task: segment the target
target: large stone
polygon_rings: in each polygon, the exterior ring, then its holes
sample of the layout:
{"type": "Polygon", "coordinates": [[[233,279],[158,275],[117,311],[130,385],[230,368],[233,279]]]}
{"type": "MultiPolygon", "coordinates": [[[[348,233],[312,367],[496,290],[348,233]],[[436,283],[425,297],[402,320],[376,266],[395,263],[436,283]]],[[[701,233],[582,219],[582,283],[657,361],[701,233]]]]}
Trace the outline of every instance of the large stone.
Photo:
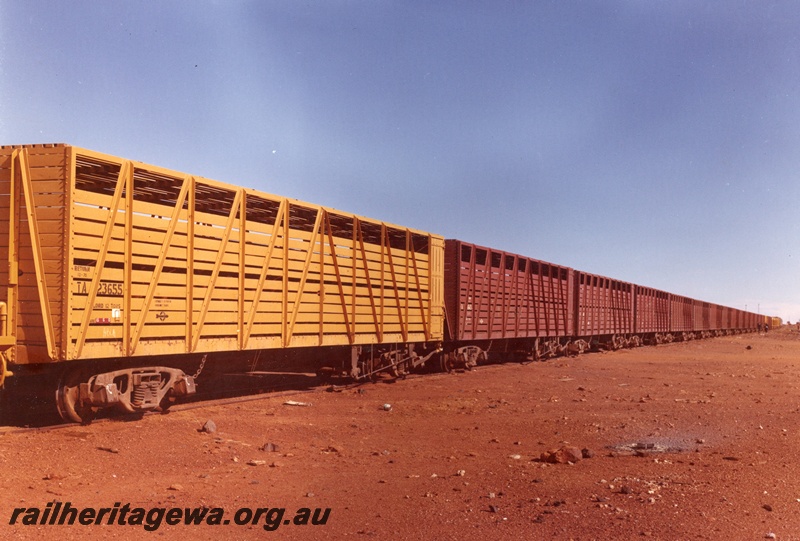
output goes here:
{"type": "Polygon", "coordinates": [[[558,449],[551,450],[541,454],[541,461],[549,463],[562,464],[579,462],[583,457],[581,449],[573,446],[565,446],[558,449]]]}

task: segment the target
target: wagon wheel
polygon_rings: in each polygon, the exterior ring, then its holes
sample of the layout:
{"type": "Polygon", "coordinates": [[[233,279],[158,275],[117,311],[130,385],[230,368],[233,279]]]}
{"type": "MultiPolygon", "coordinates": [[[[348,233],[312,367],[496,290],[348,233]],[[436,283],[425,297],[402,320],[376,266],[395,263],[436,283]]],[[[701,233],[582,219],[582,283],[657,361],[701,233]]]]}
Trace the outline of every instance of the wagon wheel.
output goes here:
{"type": "Polygon", "coordinates": [[[483,360],[484,364],[487,360],[487,355],[485,351],[481,351],[476,357],[470,356],[470,359],[465,362],[465,368],[469,371],[478,366],[483,360]]]}
{"type": "Polygon", "coordinates": [[[441,372],[452,372],[453,368],[454,368],[450,353],[441,353],[439,360],[439,367],[441,372]]]}
{"type": "Polygon", "coordinates": [[[4,385],[6,377],[12,375],[12,373],[8,371],[8,358],[5,352],[0,352],[0,387],[1,389],[4,385]]]}
{"type": "Polygon", "coordinates": [[[362,380],[371,381],[376,381],[377,377],[375,371],[377,368],[375,360],[371,356],[367,356],[360,364],[361,368],[361,371],[358,379],[362,380]]]}
{"type": "Polygon", "coordinates": [[[162,414],[166,414],[170,413],[170,408],[177,402],[177,398],[174,396],[172,391],[166,393],[160,402],[158,408],[162,414]]]}
{"type": "Polygon", "coordinates": [[[79,387],[81,383],[88,381],[89,376],[84,370],[78,369],[67,369],[61,374],[56,391],[56,405],[60,416],[63,420],[86,424],[90,422],[94,418],[96,411],[93,407],[82,405],[79,400],[79,387]]]}
{"type": "Polygon", "coordinates": [[[391,375],[396,378],[405,377],[408,373],[406,362],[404,361],[397,364],[393,364],[390,371],[391,375]]]}
{"type": "Polygon", "coordinates": [[[475,367],[477,363],[473,360],[471,356],[469,357],[462,356],[461,361],[462,366],[465,370],[470,371],[475,367]]]}

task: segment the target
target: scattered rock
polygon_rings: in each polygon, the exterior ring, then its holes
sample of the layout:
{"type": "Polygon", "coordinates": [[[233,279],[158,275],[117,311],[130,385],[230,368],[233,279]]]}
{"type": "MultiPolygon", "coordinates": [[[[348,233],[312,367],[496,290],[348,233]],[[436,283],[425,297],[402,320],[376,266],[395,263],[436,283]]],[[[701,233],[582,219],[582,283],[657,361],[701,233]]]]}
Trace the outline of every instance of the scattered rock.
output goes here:
{"type": "Polygon", "coordinates": [[[769,512],[772,512],[773,510],[772,506],[768,504],[765,504],[761,506],[763,509],[769,512]]]}
{"type": "Polygon", "coordinates": [[[550,463],[560,464],[573,463],[580,461],[583,457],[582,451],[576,447],[570,446],[565,446],[558,449],[548,451],[541,454],[540,461],[550,463]]]}
{"type": "Polygon", "coordinates": [[[384,405],[383,403],[382,409],[385,411],[390,411],[392,410],[392,406],[391,404],[385,403],[384,405]]]}
{"type": "Polygon", "coordinates": [[[292,400],[287,401],[282,404],[292,406],[307,407],[313,405],[309,402],[300,402],[292,400]]]}
{"type": "Polygon", "coordinates": [[[254,466],[258,466],[265,465],[267,461],[263,460],[259,460],[253,459],[254,460],[249,460],[246,465],[254,466]]]}
{"type": "Polygon", "coordinates": [[[182,485],[178,484],[173,484],[168,487],[167,490],[174,491],[179,491],[183,490],[183,489],[182,485]]]}
{"type": "Polygon", "coordinates": [[[583,448],[581,451],[582,456],[584,459],[593,458],[595,454],[593,451],[587,448],[583,448]]]}
{"type": "Polygon", "coordinates": [[[495,513],[496,513],[500,510],[499,509],[497,506],[491,505],[489,507],[490,512],[495,513]]]}
{"type": "Polygon", "coordinates": [[[109,447],[105,447],[99,446],[101,447],[97,447],[97,449],[103,451],[115,454],[119,454],[119,450],[116,448],[109,447]]]}
{"type": "Polygon", "coordinates": [[[276,452],[278,449],[278,445],[277,445],[273,443],[267,443],[262,446],[259,449],[266,452],[276,452]]]}
{"type": "Polygon", "coordinates": [[[200,430],[198,430],[199,432],[210,433],[214,433],[217,431],[217,427],[213,420],[207,420],[200,430]]]}

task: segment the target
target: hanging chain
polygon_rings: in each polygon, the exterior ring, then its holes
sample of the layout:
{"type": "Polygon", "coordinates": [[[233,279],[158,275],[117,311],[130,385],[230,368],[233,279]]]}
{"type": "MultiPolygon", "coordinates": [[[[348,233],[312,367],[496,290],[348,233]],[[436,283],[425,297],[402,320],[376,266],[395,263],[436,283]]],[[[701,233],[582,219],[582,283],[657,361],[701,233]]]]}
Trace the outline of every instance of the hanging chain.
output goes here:
{"type": "Polygon", "coordinates": [[[197,379],[204,367],[207,359],[207,355],[208,354],[204,355],[202,359],[198,369],[195,374],[194,373],[193,379],[197,379]]]}

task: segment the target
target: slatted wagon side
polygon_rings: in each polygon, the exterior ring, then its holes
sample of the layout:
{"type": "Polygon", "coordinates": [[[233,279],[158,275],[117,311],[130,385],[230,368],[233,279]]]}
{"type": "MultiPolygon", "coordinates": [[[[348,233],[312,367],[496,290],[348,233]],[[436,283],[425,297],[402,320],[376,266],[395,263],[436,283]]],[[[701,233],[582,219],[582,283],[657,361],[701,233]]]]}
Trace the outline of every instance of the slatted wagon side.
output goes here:
{"type": "Polygon", "coordinates": [[[703,301],[695,300],[694,305],[694,315],[695,331],[704,334],[711,330],[710,309],[710,304],[703,301]]]}
{"type": "Polygon", "coordinates": [[[686,333],[691,333],[694,329],[694,300],[688,297],[672,294],[671,293],[670,298],[671,326],[670,331],[678,337],[686,333]]]}
{"type": "Polygon", "coordinates": [[[710,303],[710,319],[711,325],[710,327],[714,334],[718,335],[720,334],[724,334],[723,315],[723,307],[714,303],[710,303]]]}
{"type": "MultiPolygon", "coordinates": [[[[66,145],[3,147],[0,151],[0,211],[4,212],[0,235],[8,234],[11,242],[0,249],[0,294],[8,298],[8,321],[5,339],[15,342],[6,355],[13,364],[74,363],[85,360],[196,356],[223,351],[248,351],[312,347],[426,343],[442,341],[443,309],[443,239],[435,235],[366,218],[348,213],[66,145]],[[14,264],[19,266],[19,278],[15,280],[14,264]]],[[[73,410],[81,403],[119,400],[112,392],[96,398],[74,392],[66,407],[73,410]]],[[[85,372],[68,379],[68,392],[87,382],[85,372]]],[[[159,371],[177,382],[191,379],[179,372],[159,371]]]]}
{"type": "Polygon", "coordinates": [[[635,311],[634,332],[646,342],[659,343],[667,341],[670,327],[669,314],[669,293],[651,288],[635,285],[635,311]]]}
{"type": "Polygon", "coordinates": [[[623,347],[634,332],[634,302],[635,292],[633,284],[593,274],[576,271],[575,283],[577,304],[576,313],[575,334],[582,339],[611,348],[623,347]]]}
{"type": "Polygon", "coordinates": [[[476,245],[449,238],[445,243],[445,278],[446,332],[448,340],[458,349],[472,344],[484,351],[493,346],[497,350],[546,354],[551,349],[563,344],[573,331],[572,302],[572,270],[565,267],[490,248],[476,245]]]}

